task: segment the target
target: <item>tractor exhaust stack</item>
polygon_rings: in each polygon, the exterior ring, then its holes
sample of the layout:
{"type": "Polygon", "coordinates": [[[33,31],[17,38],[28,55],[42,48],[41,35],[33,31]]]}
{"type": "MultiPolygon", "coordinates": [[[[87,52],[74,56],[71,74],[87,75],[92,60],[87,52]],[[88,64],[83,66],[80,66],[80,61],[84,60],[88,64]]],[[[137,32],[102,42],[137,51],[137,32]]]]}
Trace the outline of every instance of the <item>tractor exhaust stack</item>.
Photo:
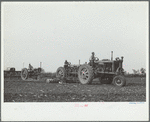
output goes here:
{"type": "Polygon", "coordinates": [[[111,51],[111,61],[113,61],[113,51],[111,51]]]}

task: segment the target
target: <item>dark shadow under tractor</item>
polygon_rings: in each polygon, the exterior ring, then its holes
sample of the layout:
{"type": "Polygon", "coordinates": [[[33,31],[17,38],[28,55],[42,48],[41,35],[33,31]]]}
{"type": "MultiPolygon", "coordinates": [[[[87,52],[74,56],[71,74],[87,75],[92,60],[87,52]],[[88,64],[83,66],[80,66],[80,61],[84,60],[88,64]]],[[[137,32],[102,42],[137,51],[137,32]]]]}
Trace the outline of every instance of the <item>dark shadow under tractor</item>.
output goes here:
{"type": "Polygon", "coordinates": [[[126,85],[126,80],[124,76],[124,71],[122,67],[123,62],[123,58],[122,56],[120,60],[118,56],[114,61],[113,58],[113,52],[111,52],[111,60],[107,59],[99,60],[99,58],[95,57],[94,51],[93,53],[92,51],[92,55],[90,58],[89,63],[81,64],[79,62],[79,65],[71,65],[71,63],[66,60],[64,64],[64,67],[59,67],[56,72],[56,77],[62,79],[68,80],[72,80],[76,79],[77,80],[82,84],[91,84],[93,80],[93,79],[98,78],[101,83],[105,83],[110,84],[112,83],[117,86],[121,87],[126,85]]]}

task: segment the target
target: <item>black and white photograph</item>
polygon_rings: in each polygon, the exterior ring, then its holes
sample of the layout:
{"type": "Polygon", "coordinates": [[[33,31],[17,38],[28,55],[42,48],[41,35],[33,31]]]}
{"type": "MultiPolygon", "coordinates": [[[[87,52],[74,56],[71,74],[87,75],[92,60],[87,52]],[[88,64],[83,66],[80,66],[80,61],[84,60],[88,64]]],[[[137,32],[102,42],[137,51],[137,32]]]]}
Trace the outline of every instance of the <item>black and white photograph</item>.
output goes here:
{"type": "Polygon", "coordinates": [[[112,121],[119,121],[123,120],[128,121],[140,121],[149,119],[148,107],[149,97],[149,81],[149,56],[148,52],[149,48],[149,3],[146,1],[107,2],[101,1],[94,2],[90,1],[68,2],[54,2],[1,2],[1,36],[1,67],[1,87],[2,121],[62,121],[112,121]]]}

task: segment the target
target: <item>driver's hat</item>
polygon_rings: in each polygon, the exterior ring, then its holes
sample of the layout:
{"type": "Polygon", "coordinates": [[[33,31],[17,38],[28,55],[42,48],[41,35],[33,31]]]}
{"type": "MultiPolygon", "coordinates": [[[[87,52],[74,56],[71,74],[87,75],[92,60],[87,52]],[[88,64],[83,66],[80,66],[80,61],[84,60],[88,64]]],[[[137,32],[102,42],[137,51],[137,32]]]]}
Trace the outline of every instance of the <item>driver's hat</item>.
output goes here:
{"type": "Polygon", "coordinates": [[[94,54],[94,52],[91,53],[94,54]]]}

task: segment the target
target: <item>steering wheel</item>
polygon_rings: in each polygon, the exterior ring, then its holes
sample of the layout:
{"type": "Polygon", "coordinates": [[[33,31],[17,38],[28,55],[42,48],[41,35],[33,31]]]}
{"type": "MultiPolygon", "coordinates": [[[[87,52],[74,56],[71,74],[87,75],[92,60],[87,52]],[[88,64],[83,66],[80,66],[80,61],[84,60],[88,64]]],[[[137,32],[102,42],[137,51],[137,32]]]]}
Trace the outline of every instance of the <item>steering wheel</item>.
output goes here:
{"type": "Polygon", "coordinates": [[[95,61],[99,61],[99,58],[97,57],[95,57],[95,61]]]}

